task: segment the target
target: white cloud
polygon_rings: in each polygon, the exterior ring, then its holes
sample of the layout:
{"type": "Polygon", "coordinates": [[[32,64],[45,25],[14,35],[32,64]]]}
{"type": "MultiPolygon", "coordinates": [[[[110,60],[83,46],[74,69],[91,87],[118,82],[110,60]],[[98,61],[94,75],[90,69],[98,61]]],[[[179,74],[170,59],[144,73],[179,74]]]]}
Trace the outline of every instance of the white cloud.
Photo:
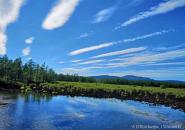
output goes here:
{"type": "Polygon", "coordinates": [[[0,55],[2,55],[6,54],[6,45],[7,37],[4,33],[3,31],[2,33],[0,29],[0,55]]]}
{"type": "Polygon", "coordinates": [[[184,57],[185,55],[185,49],[181,49],[177,50],[170,51],[154,54],[150,53],[152,54],[145,54],[137,56],[135,56],[123,59],[124,60],[119,63],[117,61],[116,63],[112,63],[106,64],[108,68],[120,67],[124,67],[134,65],[140,64],[145,65],[146,63],[146,65],[156,62],[168,60],[184,57]]]}
{"type": "Polygon", "coordinates": [[[112,52],[99,55],[91,57],[92,58],[99,58],[111,56],[120,55],[126,54],[133,53],[141,51],[143,51],[147,48],[143,47],[139,47],[137,48],[131,48],[119,51],[116,51],[112,52]]]}
{"type": "Polygon", "coordinates": [[[73,51],[68,54],[72,56],[75,55],[79,55],[79,54],[91,51],[96,50],[107,47],[111,46],[117,43],[113,42],[110,42],[108,43],[104,43],[99,45],[93,46],[88,47],[73,51]]]}
{"type": "Polygon", "coordinates": [[[153,54],[146,56],[148,55],[140,57],[136,57],[133,59],[131,59],[139,62],[142,62],[147,61],[147,62],[151,61],[149,62],[154,61],[152,62],[156,61],[154,62],[158,61],[162,61],[165,60],[172,59],[180,57],[184,57],[185,55],[185,49],[178,49],[180,50],[176,50],[164,52],[157,54],[153,54]]]}
{"type": "Polygon", "coordinates": [[[88,73],[89,72],[89,68],[63,68],[61,71],[61,73],[68,74],[76,74],[83,75],[88,73]]]}
{"type": "Polygon", "coordinates": [[[89,34],[88,33],[84,33],[82,34],[81,34],[79,38],[85,38],[89,36],[89,34]]]}
{"type": "Polygon", "coordinates": [[[99,23],[107,21],[112,15],[114,12],[116,8],[117,7],[109,7],[111,8],[107,8],[100,11],[94,16],[94,19],[92,23],[99,23]]]}
{"type": "Polygon", "coordinates": [[[16,21],[18,17],[19,13],[19,11],[21,7],[23,4],[24,0],[0,0],[0,55],[2,55],[6,54],[6,47],[7,37],[5,33],[6,31],[7,26],[12,23],[16,21]]]}
{"type": "Polygon", "coordinates": [[[78,59],[80,60],[73,60],[70,62],[77,63],[83,61],[83,59],[78,59]]]}
{"type": "Polygon", "coordinates": [[[167,62],[163,63],[157,63],[147,64],[150,65],[160,66],[171,65],[183,65],[184,67],[185,63],[185,62],[167,62]]]}
{"type": "Polygon", "coordinates": [[[58,0],[58,2],[51,10],[45,19],[42,25],[43,28],[47,30],[50,30],[61,27],[67,22],[75,10],[75,9],[80,1],[81,0],[58,0]]]}
{"type": "MultiPolygon", "coordinates": [[[[169,60],[177,59],[180,58],[185,57],[185,49],[177,49],[179,50],[174,50],[163,52],[158,53],[150,52],[141,54],[137,54],[126,58],[116,58],[111,60],[107,60],[109,61],[108,63],[98,64],[100,65],[96,68],[95,69],[102,68],[107,69],[105,68],[109,68],[126,67],[136,65],[143,65],[141,66],[150,65],[182,65],[185,63],[183,62],[162,63],[158,63],[156,62],[161,62],[169,60]],[[117,62],[114,62],[115,61],[117,62]]],[[[104,56],[110,56],[118,54],[120,54],[119,51],[118,52],[108,53],[104,55],[103,53],[102,57],[100,54],[98,57],[96,55],[95,58],[106,57],[104,56]]],[[[128,50],[122,53],[130,52],[132,52],[128,50]]],[[[91,69],[94,69],[93,66],[91,66],[91,69]]],[[[94,57],[90,57],[93,58],[94,58],[94,57]]],[[[142,48],[141,49],[142,51],[142,48]]],[[[137,49],[136,50],[137,52],[137,49]]]]}
{"type": "Polygon", "coordinates": [[[29,56],[31,51],[30,47],[27,47],[23,49],[22,52],[23,56],[29,56]]]}
{"type": "Polygon", "coordinates": [[[91,30],[90,32],[86,32],[81,34],[78,38],[86,38],[90,36],[91,34],[92,36],[93,31],[91,30]]]}
{"type": "MultiPolygon", "coordinates": [[[[98,75],[94,73],[98,72],[98,74],[100,74],[99,71],[95,71],[95,70],[100,69],[111,69],[120,67],[122,68],[135,65],[145,66],[145,65],[149,66],[147,65],[170,65],[170,67],[166,68],[160,68],[156,67],[154,71],[154,69],[150,70],[145,69],[143,70],[131,70],[127,71],[127,70],[120,73],[111,72],[110,75],[114,75],[118,76],[129,75],[143,76],[155,78],[174,78],[174,76],[177,77],[182,78],[185,76],[184,71],[185,73],[185,67],[183,66],[185,63],[185,62],[181,61],[177,62],[168,61],[171,60],[177,60],[182,58],[185,57],[185,49],[179,49],[175,50],[171,50],[163,52],[150,52],[133,55],[130,56],[130,57],[119,59],[116,58],[115,60],[113,59],[110,61],[117,61],[115,62],[111,62],[100,64],[96,64],[96,66],[85,67],[85,68],[81,66],[77,68],[72,68],[76,70],[76,74],[78,70],[78,74],[89,75],[98,75]],[[179,65],[183,67],[176,67],[176,65],[179,65]]],[[[104,74],[108,74],[110,73],[106,73],[104,74]]],[[[106,60],[109,61],[111,60],[106,60]]]]}
{"type": "Polygon", "coordinates": [[[58,73],[71,74],[85,75],[86,75],[86,76],[90,74],[92,69],[98,69],[103,67],[95,66],[91,66],[93,67],[87,67],[83,68],[85,67],[81,68],[80,67],[78,68],[64,68],[58,73]]]}
{"type": "Polygon", "coordinates": [[[163,30],[161,31],[152,33],[140,36],[127,39],[118,41],[111,41],[113,42],[104,43],[97,45],[84,48],[70,52],[69,55],[79,55],[79,54],[88,52],[104,48],[114,45],[122,43],[133,42],[135,41],[144,39],[152,37],[159,35],[162,35],[171,31],[173,30],[163,30]]]}
{"type": "Polygon", "coordinates": [[[162,51],[171,50],[175,50],[183,48],[185,48],[185,44],[184,43],[174,46],[168,46],[170,45],[156,48],[154,48],[151,50],[158,51],[162,51]]]}
{"type": "Polygon", "coordinates": [[[128,58],[115,58],[110,60],[108,60],[112,62],[113,61],[124,61],[129,59],[131,57],[126,57],[128,58]]]}
{"type": "Polygon", "coordinates": [[[105,60],[89,60],[91,61],[82,62],[77,64],[83,65],[92,64],[102,62],[105,60]]]}
{"type": "Polygon", "coordinates": [[[127,21],[122,24],[121,26],[127,26],[134,23],[146,18],[161,14],[162,14],[175,10],[177,8],[185,6],[185,0],[170,0],[159,4],[158,6],[153,6],[155,7],[150,8],[150,10],[145,12],[141,12],[137,15],[131,18],[127,21]]]}
{"type": "Polygon", "coordinates": [[[156,32],[149,34],[148,34],[141,36],[136,37],[123,40],[123,42],[126,42],[124,43],[128,42],[132,42],[138,40],[144,39],[152,37],[159,35],[162,35],[171,31],[172,30],[161,30],[163,31],[156,32]]]}
{"type": "MultiPolygon", "coordinates": [[[[183,78],[185,76],[184,71],[185,73],[185,67],[183,66],[185,63],[185,62],[181,61],[177,62],[169,61],[172,60],[180,60],[185,57],[185,49],[178,49],[174,50],[170,50],[163,52],[149,52],[131,55],[129,57],[123,58],[118,58],[106,61],[115,61],[117,62],[108,63],[96,64],[96,66],[85,67],[85,68],[81,66],[78,68],[72,68],[75,69],[77,71],[78,69],[79,73],[77,74],[82,74],[82,70],[83,71],[83,75],[98,75],[93,73],[95,73],[98,72],[99,75],[99,72],[100,71],[96,71],[94,70],[101,69],[111,69],[120,67],[122,68],[135,65],[145,66],[156,65],[170,65],[170,67],[166,68],[160,68],[156,67],[155,69],[149,70],[143,69],[145,70],[131,70],[127,71],[127,70],[120,73],[111,72],[110,75],[118,75],[116,76],[130,75],[143,76],[155,78],[169,78],[173,79],[175,75],[175,77],[183,78]],[[176,65],[179,65],[183,67],[176,67],[176,65]]],[[[109,73],[104,73],[107,74],[109,73]]]]}
{"type": "Polygon", "coordinates": [[[26,39],[25,42],[27,44],[32,44],[35,39],[34,37],[30,37],[26,39]]]}

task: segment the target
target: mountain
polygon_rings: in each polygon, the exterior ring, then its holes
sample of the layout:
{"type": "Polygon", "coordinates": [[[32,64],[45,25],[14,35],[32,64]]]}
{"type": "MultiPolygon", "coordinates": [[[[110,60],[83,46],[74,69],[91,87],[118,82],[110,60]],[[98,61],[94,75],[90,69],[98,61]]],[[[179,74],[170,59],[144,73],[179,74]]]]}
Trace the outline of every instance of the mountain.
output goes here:
{"type": "Polygon", "coordinates": [[[92,76],[90,77],[94,78],[98,80],[103,79],[115,79],[120,78],[122,77],[114,76],[105,75],[101,75],[99,76],[92,76]]]}
{"type": "Polygon", "coordinates": [[[172,80],[165,80],[165,82],[176,83],[185,83],[185,81],[172,80]]]}
{"type": "Polygon", "coordinates": [[[99,76],[92,76],[90,77],[94,78],[98,80],[103,79],[119,79],[117,78],[121,79],[134,80],[154,80],[146,77],[142,77],[130,75],[128,75],[120,77],[116,76],[105,75],[101,75],[99,76]]]}
{"type": "Polygon", "coordinates": [[[123,79],[132,80],[154,80],[146,77],[135,76],[131,75],[128,75],[120,77],[123,79]]]}
{"type": "Polygon", "coordinates": [[[98,80],[103,79],[119,79],[134,80],[138,80],[153,81],[167,82],[172,83],[185,83],[185,81],[170,80],[155,80],[147,77],[143,77],[131,75],[121,76],[123,77],[115,76],[105,75],[101,75],[99,76],[92,76],[90,77],[94,78],[98,80]]]}

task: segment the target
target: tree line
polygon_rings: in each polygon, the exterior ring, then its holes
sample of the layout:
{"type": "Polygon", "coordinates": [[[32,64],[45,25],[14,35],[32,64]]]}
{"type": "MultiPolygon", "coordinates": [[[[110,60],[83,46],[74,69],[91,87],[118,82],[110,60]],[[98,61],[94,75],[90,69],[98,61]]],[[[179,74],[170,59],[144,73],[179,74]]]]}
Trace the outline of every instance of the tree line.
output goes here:
{"type": "Polygon", "coordinates": [[[174,82],[164,81],[148,80],[129,80],[120,78],[116,78],[108,79],[104,78],[106,79],[102,79],[98,80],[98,82],[110,84],[128,85],[135,85],[147,87],[148,86],[156,87],[167,88],[185,88],[185,82],[174,82]]]}
{"type": "Polygon", "coordinates": [[[22,58],[17,58],[14,60],[9,59],[7,56],[8,55],[4,55],[6,56],[0,57],[0,79],[4,81],[16,81],[28,84],[33,83],[37,83],[54,82],[60,80],[60,81],[64,81],[81,82],[95,82],[95,79],[89,77],[85,77],[76,75],[69,75],[57,74],[55,71],[44,64],[40,65],[36,63],[32,60],[27,61],[29,62],[23,63],[24,62],[20,59],[22,58]]]}
{"type": "Polygon", "coordinates": [[[91,83],[95,83],[96,81],[96,79],[89,77],[79,76],[76,74],[72,75],[66,74],[68,75],[60,74],[59,73],[57,80],[62,81],[78,82],[84,82],[91,83]]]}
{"type": "Polygon", "coordinates": [[[9,80],[13,81],[17,81],[22,82],[27,84],[32,83],[50,82],[56,81],[57,75],[54,71],[44,64],[40,65],[32,61],[34,60],[30,60],[26,63],[24,65],[21,59],[22,58],[17,58],[14,60],[9,59],[6,55],[2,57],[0,57],[0,77],[2,80],[9,81],[9,80]]]}
{"type": "Polygon", "coordinates": [[[164,87],[179,88],[185,88],[185,83],[169,82],[150,80],[129,80],[118,78],[107,79],[103,79],[97,80],[91,77],[87,77],[75,75],[71,75],[57,74],[55,71],[44,64],[40,65],[31,60],[25,63],[20,59],[22,58],[17,58],[14,60],[9,59],[6,54],[5,56],[1,57],[0,58],[0,81],[12,81],[19,82],[27,84],[34,83],[36,84],[48,82],[63,81],[78,82],[97,83],[97,82],[102,83],[112,84],[129,85],[149,86],[166,88],[164,87]]]}

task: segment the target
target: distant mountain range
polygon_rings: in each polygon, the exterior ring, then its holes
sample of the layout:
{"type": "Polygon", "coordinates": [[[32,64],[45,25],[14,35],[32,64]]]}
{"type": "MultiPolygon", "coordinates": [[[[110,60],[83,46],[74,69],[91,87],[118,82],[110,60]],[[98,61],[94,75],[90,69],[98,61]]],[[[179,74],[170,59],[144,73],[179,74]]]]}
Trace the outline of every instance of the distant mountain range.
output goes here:
{"type": "Polygon", "coordinates": [[[146,77],[142,77],[130,75],[128,75],[120,77],[116,76],[105,75],[101,75],[99,76],[91,76],[92,78],[99,79],[118,79],[118,78],[130,80],[154,80],[146,77]]]}
{"type": "Polygon", "coordinates": [[[143,77],[131,75],[121,76],[123,77],[115,76],[105,75],[101,75],[99,76],[92,76],[90,77],[94,78],[98,80],[103,79],[119,79],[134,80],[138,80],[153,81],[162,81],[176,83],[185,83],[185,81],[170,80],[155,80],[147,77],[143,77]]]}

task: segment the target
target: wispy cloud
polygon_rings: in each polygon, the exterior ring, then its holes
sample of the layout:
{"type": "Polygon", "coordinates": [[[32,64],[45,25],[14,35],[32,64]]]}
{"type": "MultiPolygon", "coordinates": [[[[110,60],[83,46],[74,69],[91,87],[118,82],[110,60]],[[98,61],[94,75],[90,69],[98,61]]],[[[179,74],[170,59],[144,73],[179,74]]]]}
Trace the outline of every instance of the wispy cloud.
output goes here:
{"type": "Polygon", "coordinates": [[[93,34],[93,30],[91,30],[91,31],[83,33],[78,37],[79,39],[84,38],[86,38],[92,35],[93,34]]]}
{"type": "Polygon", "coordinates": [[[177,50],[170,51],[154,54],[153,53],[149,54],[145,54],[137,56],[135,56],[123,59],[123,61],[119,62],[106,64],[108,68],[120,67],[124,67],[134,65],[140,64],[145,65],[145,64],[148,65],[152,63],[158,62],[160,61],[164,61],[173,59],[180,58],[185,56],[185,49],[181,49],[177,50]]]}
{"type": "Polygon", "coordinates": [[[180,65],[184,66],[185,64],[185,62],[167,62],[163,63],[157,63],[147,64],[149,65],[160,66],[173,65],[180,65]]]}
{"type": "Polygon", "coordinates": [[[92,60],[88,61],[79,63],[78,64],[82,65],[93,64],[105,61],[103,60],[92,60]]]}
{"type": "Polygon", "coordinates": [[[23,56],[29,56],[31,51],[30,47],[27,47],[23,49],[22,52],[23,56]]]}
{"type": "Polygon", "coordinates": [[[80,60],[73,60],[70,62],[77,63],[83,61],[83,59],[78,59],[80,60]]]}
{"type": "Polygon", "coordinates": [[[60,73],[69,74],[76,74],[83,75],[88,73],[89,72],[89,68],[63,68],[60,73]]]}
{"type": "Polygon", "coordinates": [[[104,43],[97,45],[84,48],[70,52],[69,55],[74,56],[72,55],[77,55],[88,52],[104,48],[112,46],[118,44],[122,43],[133,42],[135,41],[144,39],[160,35],[162,35],[171,31],[173,30],[164,30],[160,31],[144,35],[131,38],[125,39],[126,40],[114,41],[108,43],[104,43]]]}
{"type": "Polygon", "coordinates": [[[61,64],[66,63],[64,61],[60,61],[57,63],[61,64]]]}
{"type": "Polygon", "coordinates": [[[182,78],[185,76],[184,71],[185,73],[185,68],[183,65],[185,64],[185,62],[181,61],[177,62],[171,62],[169,61],[176,60],[180,59],[179,60],[184,57],[185,57],[185,49],[176,49],[178,50],[173,50],[162,52],[150,52],[133,55],[132,55],[129,57],[116,60],[112,59],[112,61],[118,61],[116,62],[108,62],[111,60],[104,60],[102,64],[95,64],[95,66],[91,65],[92,66],[83,68],[85,67],[80,66],[77,68],[72,68],[76,70],[76,73],[86,75],[93,75],[102,74],[101,71],[95,71],[93,70],[102,69],[106,70],[105,69],[124,68],[135,65],[146,66],[161,65],[165,66],[166,65],[170,65],[170,67],[164,68],[156,67],[155,70],[148,69],[136,70],[128,70],[116,73],[115,71],[110,73],[110,74],[108,72],[104,74],[114,75],[117,76],[129,75],[144,76],[154,78],[163,78],[174,79],[174,75],[177,78],[182,78]],[[179,67],[179,66],[181,66],[183,67],[179,67]]]}
{"type": "Polygon", "coordinates": [[[183,43],[184,44],[180,44],[173,46],[164,46],[156,48],[151,49],[154,51],[164,51],[171,50],[175,50],[183,48],[185,48],[185,44],[183,43]]]}
{"type": "Polygon", "coordinates": [[[45,19],[42,25],[43,28],[49,30],[56,29],[54,28],[62,27],[69,19],[75,10],[75,9],[80,1],[81,0],[58,0],[58,2],[51,10],[45,19]]]}
{"type": "Polygon", "coordinates": [[[155,62],[158,61],[162,61],[170,59],[172,59],[180,57],[184,57],[185,55],[185,49],[178,49],[180,50],[176,50],[164,52],[157,54],[152,54],[147,56],[143,56],[139,58],[140,57],[136,57],[131,60],[134,60],[139,62],[139,61],[141,62],[145,61],[149,62],[147,61],[153,62],[151,61],[155,62]]]}
{"type": "Polygon", "coordinates": [[[86,76],[90,73],[92,69],[96,69],[101,68],[103,67],[95,66],[91,66],[93,67],[87,67],[83,68],[85,67],[81,68],[80,67],[78,68],[63,68],[60,72],[60,73],[69,74],[73,74],[86,75],[86,76]]]}
{"type": "Polygon", "coordinates": [[[131,57],[127,57],[125,58],[115,58],[110,60],[108,60],[112,62],[113,61],[125,61],[129,59],[131,57]]]}
{"type": "Polygon", "coordinates": [[[137,48],[131,48],[119,51],[116,51],[112,52],[99,55],[91,57],[91,58],[95,59],[93,58],[99,58],[111,56],[120,55],[132,53],[143,51],[147,48],[143,47],[139,47],[137,48]]]}
{"type": "Polygon", "coordinates": [[[27,44],[32,44],[35,39],[34,37],[30,37],[26,39],[25,42],[27,44]]]}
{"type": "Polygon", "coordinates": [[[68,54],[72,56],[75,55],[79,55],[79,54],[87,52],[96,50],[107,47],[111,46],[117,43],[115,42],[111,42],[107,43],[104,43],[99,45],[93,46],[88,47],[73,51],[68,54]]]}
{"type": "Polygon", "coordinates": [[[95,15],[94,16],[94,21],[93,19],[92,23],[99,23],[107,21],[113,14],[116,9],[115,5],[114,7],[110,7],[102,10],[100,11],[95,15]]]}
{"type": "Polygon", "coordinates": [[[163,2],[158,5],[151,8],[149,8],[151,9],[145,12],[141,12],[137,15],[129,19],[129,20],[124,22],[121,26],[123,26],[124,27],[139,21],[153,16],[166,13],[174,10],[180,7],[181,7],[185,6],[185,0],[170,0],[163,2]]]}
{"type": "Polygon", "coordinates": [[[24,2],[24,0],[0,0],[0,55],[2,55],[6,54],[6,47],[7,37],[5,33],[6,31],[7,26],[12,23],[16,21],[18,17],[19,13],[19,11],[24,2]]]}
{"type": "MultiPolygon", "coordinates": [[[[157,53],[155,52],[151,52],[132,55],[132,56],[124,58],[117,58],[109,60],[104,60],[104,63],[96,65],[96,68],[92,68],[94,67],[92,65],[90,69],[102,69],[102,68],[106,69],[115,68],[125,67],[137,65],[147,66],[160,65],[184,65],[184,62],[166,62],[164,61],[173,60],[177,60],[177,59],[185,57],[185,49],[178,49],[176,50],[172,50],[164,52],[157,53]]],[[[116,55],[117,54],[121,54],[117,52],[113,52],[112,54],[106,54],[105,57],[108,56],[116,55]]],[[[104,57],[104,54],[102,57],[101,55],[97,57],[94,58],[97,58],[104,57]]],[[[122,51],[125,53],[131,51],[122,51]]],[[[142,51],[142,48],[141,49],[142,51]]],[[[137,52],[137,49],[136,50],[137,52]]]]}
{"type": "Polygon", "coordinates": [[[156,32],[149,34],[148,34],[141,36],[136,37],[123,40],[123,42],[126,42],[124,43],[128,42],[132,42],[138,40],[144,39],[152,37],[159,35],[162,35],[171,31],[172,30],[161,30],[163,31],[156,32]]]}
{"type": "Polygon", "coordinates": [[[79,38],[85,38],[89,36],[89,34],[88,33],[84,33],[80,35],[79,38]]]}

